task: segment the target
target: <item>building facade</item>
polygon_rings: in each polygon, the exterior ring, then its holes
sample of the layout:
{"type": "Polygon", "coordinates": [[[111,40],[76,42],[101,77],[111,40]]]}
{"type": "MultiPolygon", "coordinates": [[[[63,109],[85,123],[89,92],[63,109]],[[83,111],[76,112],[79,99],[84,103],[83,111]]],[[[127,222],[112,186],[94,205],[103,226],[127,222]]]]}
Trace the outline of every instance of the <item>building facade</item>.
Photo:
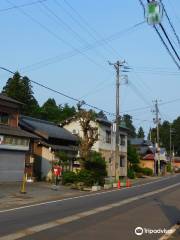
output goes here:
{"type": "Polygon", "coordinates": [[[62,152],[67,155],[67,160],[69,164],[69,168],[71,168],[73,159],[76,157],[78,150],[77,146],[78,144],[78,138],[72,134],[67,130],[51,122],[39,119],[26,116],[20,116],[20,124],[21,128],[31,133],[32,133],[38,137],[35,141],[31,142],[31,152],[29,156],[29,162],[33,162],[33,172],[30,174],[38,180],[52,180],[52,172],[53,164],[60,159],[56,156],[58,152],[62,152]]]}
{"type": "Polygon", "coordinates": [[[29,146],[30,140],[34,138],[35,136],[26,132],[22,130],[18,127],[19,119],[19,110],[21,106],[21,103],[11,98],[10,98],[3,94],[0,94],[0,182],[15,181],[21,181],[23,177],[25,169],[25,163],[26,155],[29,150],[29,146]]]}
{"type": "MultiPolygon", "coordinates": [[[[107,172],[109,177],[115,177],[115,133],[113,130],[113,123],[107,120],[97,118],[95,121],[91,122],[91,126],[97,127],[98,131],[98,139],[95,143],[92,148],[92,150],[102,153],[102,155],[105,159],[107,168],[107,172]]],[[[120,126],[119,147],[119,160],[117,163],[118,175],[121,176],[127,176],[127,133],[128,129],[124,126],[120,126]]],[[[72,133],[77,135],[81,137],[83,137],[83,133],[82,129],[78,120],[74,118],[68,120],[63,123],[64,128],[68,130],[72,133]]]]}

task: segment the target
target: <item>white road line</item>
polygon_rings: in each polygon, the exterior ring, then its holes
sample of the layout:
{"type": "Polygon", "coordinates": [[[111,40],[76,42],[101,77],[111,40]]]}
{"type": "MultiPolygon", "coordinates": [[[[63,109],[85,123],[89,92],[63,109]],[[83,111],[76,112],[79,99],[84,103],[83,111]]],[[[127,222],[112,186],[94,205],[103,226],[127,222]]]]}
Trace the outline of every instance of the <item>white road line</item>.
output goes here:
{"type": "Polygon", "coordinates": [[[177,183],[170,186],[160,189],[137,196],[133,197],[117,202],[118,203],[109,204],[105,206],[99,207],[92,210],[87,211],[75,214],[74,215],[58,219],[54,221],[51,221],[48,223],[43,224],[34,226],[20,231],[18,232],[7,235],[0,237],[0,240],[16,240],[20,238],[29,236],[42,231],[52,228],[66,224],[86,217],[92,215],[109,210],[113,208],[122,206],[129,203],[133,202],[137,200],[151,196],[158,193],[163,192],[175,187],[180,186],[180,183],[177,183]]]}
{"type": "Polygon", "coordinates": [[[4,213],[14,211],[21,210],[33,207],[41,206],[50,204],[62,202],[71,200],[76,199],[84,198],[94,196],[106,194],[113,192],[120,191],[122,191],[134,188],[138,188],[142,186],[148,185],[163,181],[167,180],[167,179],[176,177],[179,175],[175,175],[168,177],[160,179],[160,180],[150,182],[138,185],[133,186],[129,188],[124,188],[111,190],[103,192],[101,192],[90,194],[82,195],[74,197],[67,198],[56,200],[44,202],[32,204],[31,205],[27,205],[20,207],[13,208],[4,210],[0,210],[0,213],[4,213]]]}
{"type": "Polygon", "coordinates": [[[180,225],[176,224],[175,225],[170,228],[172,229],[169,229],[167,233],[165,233],[161,238],[160,236],[159,240],[166,240],[170,239],[170,238],[180,227],[180,225]]]}

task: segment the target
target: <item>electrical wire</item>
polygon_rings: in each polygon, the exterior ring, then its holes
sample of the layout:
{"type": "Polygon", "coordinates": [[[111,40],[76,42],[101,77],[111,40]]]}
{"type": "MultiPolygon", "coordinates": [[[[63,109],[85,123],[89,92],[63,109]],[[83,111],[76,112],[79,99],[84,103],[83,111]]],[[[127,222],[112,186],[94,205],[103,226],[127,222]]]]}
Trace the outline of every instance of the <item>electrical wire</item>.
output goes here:
{"type": "MultiPolygon", "coordinates": [[[[90,43],[86,40],[77,32],[67,23],[58,15],[50,8],[44,3],[42,2],[41,4],[47,12],[51,14],[54,18],[53,20],[57,20],[58,24],[60,23],[63,26],[74,35],[83,46],[88,46],[92,44],[90,43]]],[[[106,63],[107,59],[105,57],[99,50],[95,49],[97,55],[99,55],[106,63]]]]}
{"type": "Polygon", "coordinates": [[[180,61],[180,58],[172,43],[171,42],[171,41],[168,36],[168,35],[165,30],[165,29],[162,24],[161,22],[160,24],[159,24],[161,29],[162,29],[163,32],[171,47],[179,61],[180,61]]]}
{"type": "MultiPolygon", "coordinates": [[[[80,103],[83,101],[77,98],[75,98],[62,92],[49,87],[43,84],[37,82],[33,80],[29,79],[30,82],[35,84],[43,88],[55,93],[60,95],[69,99],[77,102],[80,103]]],[[[107,114],[114,116],[115,116],[115,114],[105,110],[93,105],[89,104],[85,102],[83,102],[83,106],[84,105],[91,108],[101,111],[102,111],[107,114]]],[[[1,67],[0,68],[1,69],[14,75],[16,72],[13,71],[7,68],[1,67]]],[[[22,77],[21,74],[20,77],[22,77]]]]}
{"type": "Polygon", "coordinates": [[[164,40],[156,26],[153,26],[159,37],[161,41],[165,47],[167,51],[171,57],[178,68],[180,71],[180,66],[171,52],[164,40]]]}
{"type": "MultiPolygon", "coordinates": [[[[43,24],[35,18],[30,15],[30,14],[26,12],[22,9],[21,8],[17,8],[17,10],[18,10],[24,15],[40,26],[40,27],[46,31],[55,38],[59,41],[73,49],[73,50],[87,58],[88,60],[97,66],[99,66],[101,68],[105,69],[107,72],[107,68],[106,68],[102,65],[98,63],[92,58],[88,56],[83,52],[77,48],[75,47],[70,43],[65,40],[56,33],[51,30],[45,25],[43,24]]],[[[15,6],[17,5],[12,4],[10,0],[7,0],[11,5],[15,6]]]]}
{"type": "Polygon", "coordinates": [[[35,1],[24,4],[11,7],[2,9],[0,9],[0,12],[3,12],[15,9],[20,8],[21,8],[33,5],[47,1],[48,0],[39,0],[35,1]]]}
{"type": "MultiPolygon", "coordinates": [[[[77,15],[82,23],[84,23],[84,24],[86,27],[87,28],[96,36],[97,36],[97,40],[99,38],[103,38],[101,34],[99,34],[99,32],[94,29],[89,23],[75,8],[66,0],[64,0],[64,2],[69,8],[73,12],[77,15]]],[[[119,56],[119,54],[116,49],[114,49],[106,40],[104,41],[105,45],[107,45],[112,52],[117,55],[118,58],[119,56]]],[[[56,0],[55,0],[56,2],[57,4],[58,2],[56,0]]]]}
{"type": "MultiPolygon", "coordinates": [[[[160,33],[158,29],[154,24],[153,27],[158,35],[161,41],[166,49],[168,53],[171,57],[174,62],[180,71],[180,66],[176,59],[170,50],[163,38],[160,33]]],[[[142,7],[144,12],[145,12],[145,8],[144,4],[142,0],[139,0],[139,2],[142,7]]],[[[171,47],[173,46],[169,38],[167,38],[168,42],[170,42],[171,47]]],[[[176,51],[174,48],[175,47],[171,48],[174,49],[173,51],[175,50],[176,54],[178,57],[179,59],[179,57],[176,51]]],[[[165,30],[161,24],[160,25],[161,29],[164,30],[165,30]]],[[[147,3],[150,3],[150,0],[147,0],[147,3]]],[[[162,32],[166,35],[165,36],[167,35],[165,31],[162,32]]]]}
{"type": "MultiPolygon", "coordinates": [[[[53,57],[47,58],[45,59],[21,68],[21,70],[24,70],[31,69],[31,71],[42,68],[42,67],[50,65],[55,63],[60,62],[72,57],[73,57],[80,53],[74,50],[72,51],[70,51],[63,54],[62,53],[53,57]]],[[[113,41],[120,38],[121,37],[125,34],[135,29],[145,23],[143,22],[145,21],[134,24],[134,25],[123,30],[119,32],[115,33],[104,39],[101,39],[95,42],[84,47],[79,49],[81,52],[85,52],[91,50],[91,49],[103,46],[105,44],[104,40],[109,41],[113,41]]]]}
{"type": "Polygon", "coordinates": [[[180,48],[180,40],[178,34],[176,32],[175,27],[174,27],[170,18],[167,12],[164,4],[162,0],[160,0],[161,3],[163,7],[164,12],[168,20],[169,24],[170,25],[173,32],[176,38],[179,45],[180,48]]]}

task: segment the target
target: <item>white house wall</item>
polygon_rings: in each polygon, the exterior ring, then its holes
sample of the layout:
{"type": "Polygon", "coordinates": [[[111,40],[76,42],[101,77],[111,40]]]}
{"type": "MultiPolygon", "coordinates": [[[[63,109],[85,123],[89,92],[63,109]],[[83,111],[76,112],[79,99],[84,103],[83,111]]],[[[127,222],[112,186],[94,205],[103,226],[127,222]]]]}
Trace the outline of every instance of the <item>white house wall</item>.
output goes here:
{"type": "MultiPolygon", "coordinates": [[[[108,176],[113,176],[115,171],[115,145],[116,137],[114,132],[113,134],[111,127],[109,126],[104,125],[97,122],[91,122],[92,127],[98,127],[98,131],[99,137],[98,141],[93,145],[92,150],[99,152],[101,152],[106,161],[107,165],[108,176]],[[107,143],[106,140],[106,130],[111,131],[111,143],[107,143]],[[111,163],[110,161],[111,158],[111,163]]],[[[118,164],[121,175],[123,172],[123,176],[126,176],[127,170],[127,136],[126,132],[120,131],[120,135],[124,135],[125,137],[125,146],[119,145],[119,149],[120,155],[126,156],[125,157],[126,161],[125,163],[125,167],[120,168],[119,163],[118,164]]],[[[81,137],[83,137],[83,132],[81,127],[78,121],[72,121],[63,127],[72,133],[75,133],[81,137]]]]}

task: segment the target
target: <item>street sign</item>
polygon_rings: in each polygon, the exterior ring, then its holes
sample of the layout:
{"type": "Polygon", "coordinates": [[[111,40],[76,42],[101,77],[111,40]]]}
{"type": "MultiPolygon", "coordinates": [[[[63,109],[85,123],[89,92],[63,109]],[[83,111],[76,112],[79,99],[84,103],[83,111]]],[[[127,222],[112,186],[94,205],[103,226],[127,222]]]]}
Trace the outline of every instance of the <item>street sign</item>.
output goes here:
{"type": "Polygon", "coordinates": [[[148,24],[153,25],[155,25],[161,23],[162,18],[163,14],[163,8],[161,3],[157,1],[152,1],[148,3],[147,8],[146,16],[148,24]]]}

